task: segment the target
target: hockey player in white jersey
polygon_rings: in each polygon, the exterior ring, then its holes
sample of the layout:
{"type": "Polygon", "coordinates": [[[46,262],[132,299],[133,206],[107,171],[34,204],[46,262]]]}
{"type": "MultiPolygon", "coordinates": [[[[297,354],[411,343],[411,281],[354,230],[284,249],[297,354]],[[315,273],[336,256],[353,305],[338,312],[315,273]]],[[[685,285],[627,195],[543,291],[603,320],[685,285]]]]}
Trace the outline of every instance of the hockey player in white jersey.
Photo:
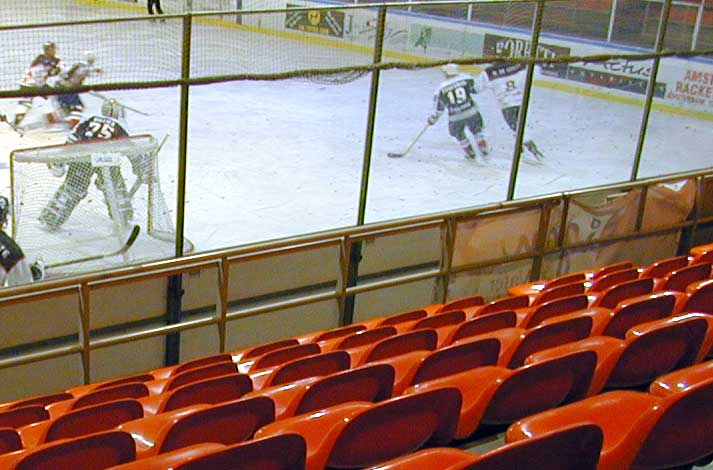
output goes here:
{"type": "Polygon", "coordinates": [[[446,77],[445,81],[441,83],[434,95],[434,110],[428,118],[428,125],[435,125],[442,113],[447,110],[449,121],[449,134],[456,138],[463,149],[467,158],[475,160],[476,154],[465,131],[466,126],[473,135],[482,156],[486,157],[489,152],[489,147],[483,132],[483,121],[474,97],[476,93],[474,77],[460,72],[459,67],[455,64],[447,64],[442,67],[442,71],[446,77]]]}
{"type": "MultiPolygon", "coordinates": [[[[97,174],[95,183],[103,194],[110,218],[125,224],[133,217],[133,210],[124,179],[118,166],[112,166],[105,172],[98,168],[93,167],[91,162],[82,161],[50,166],[53,175],[59,177],[66,175],[65,179],[40,215],[38,220],[50,231],[56,231],[64,224],[80,201],[86,197],[93,174],[97,174]],[[112,207],[116,207],[120,214],[112,214],[112,207]]],[[[129,135],[122,122],[125,115],[123,106],[115,100],[106,100],[101,107],[101,116],[92,116],[78,124],[67,139],[68,144],[98,140],[107,140],[125,137],[129,135]]],[[[134,172],[141,178],[140,163],[132,161],[134,172]]]]}
{"type": "Polygon", "coordinates": [[[10,206],[9,200],[4,196],[0,196],[0,287],[7,286],[14,286],[44,279],[44,265],[40,260],[30,265],[18,244],[4,230],[7,224],[9,216],[10,206]]]}
{"type": "MultiPolygon", "coordinates": [[[[54,87],[58,89],[64,89],[83,85],[85,80],[89,77],[96,74],[102,73],[102,69],[95,65],[95,58],[93,52],[87,51],[84,54],[84,60],[75,63],[67,69],[62,70],[54,87]]],[[[61,121],[65,119],[71,127],[77,125],[81,119],[85,106],[81,99],[77,93],[68,93],[56,96],[57,109],[48,115],[48,121],[52,123],[61,121]]]]}
{"type": "MultiPolygon", "coordinates": [[[[513,132],[516,132],[526,78],[526,65],[522,64],[502,62],[497,62],[483,70],[476,80],[475,88],[479,93],[488,89],[493,92],[501,108],[502,114],[506,122],[513,132]]],[[[538,160],[543,160],[544,156],[532,140],[523,141],[523,146],[538,160]]]]}
{"type": "MultiPolygon", "coordinates": [[[[60,60],[56,55],[56,46],[54,42],[46,42],[43,46],[43,53],[39,55],[34,59],[29,68],[19,83],[20,88],[31,89],[40,89],[48,86],[48,79],[59,74],[60,70],[59,64],[60,60]]],[[[19,125],[27,113],[32,107],[33,100],[40,97],[29,97],[21,99],[18,103],[18,108],[13,121],[15,126],[19,125]]]]}

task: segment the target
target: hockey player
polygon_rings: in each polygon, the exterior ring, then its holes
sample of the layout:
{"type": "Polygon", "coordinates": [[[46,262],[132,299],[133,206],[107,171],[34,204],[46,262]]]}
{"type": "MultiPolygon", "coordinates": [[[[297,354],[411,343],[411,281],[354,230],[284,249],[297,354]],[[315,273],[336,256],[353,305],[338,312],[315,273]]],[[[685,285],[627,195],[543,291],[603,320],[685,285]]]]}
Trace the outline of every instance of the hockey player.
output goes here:
{"type": "Polygon", "coordinates": [[[434,110],[428,118],[428,125],[435,125],[442,113],[447,109],[449,118],[449,134],[456,138],[463,149],[467,158],[476,160],[476,154],[465,132],[466,127],[470,130],[483,157],[487,157],[490,149],[483,133],[483,121],[474,97],[476,93],[475,79],[469,75],[461,73],[457,64],[445,64],[441,69],[447,79],[439,86],[434,95],[434,110]]]}
{"type": "Polygon", "coordinates": [[[42,262],[38,260],[34,264],[30,265],[21,249],[18,245],[4,230],[7,224],[10,208],[9,200],[5,196],[0,196],[0,287],[5,286],[14,286],[44,279],[44,266],[42,262]]]}
{"type": "MultiPolygon", "coordinates": [[[[47,82],[49,78],[58,75],[60,71],[59,65],[60,60],[56,55],[56,46],[54,42],[46,42],[43,46],[43,53],[39,55],[34,59],[26,73],[19,83],[21,89],[33,89],[44,88],[48,86],[47,82]]],[[[18,126],[31,107],[33,98],[22,98],[18,103],[18,110],[15,115],[14,120],[14,125],[18,126]]]]}
{"type": "MultiPolygon", "coordinates": [[[[66,175],[65,179],[40,215],[39,219],[49,231],[56,231],[62,226],[80,201],[87,196],[92,175],[96,173],[95,185],[102,191],[111,219],[126,223],[133,217],[133,211],[124,179],[118,166],[99,168],[93,168],[91,162],[73,162],[68,164],[53,165],[50,168],[54,176],[60,177],[66,175]],[[112,206],[117,207],[119,214],[113,214],[112,206]],[[108,171],[109,181],[105,177],[108,171]]],[[[115,100],[106,100],[101,107],[101,116],[94,115],[77,125],[67,139],[68,144],[98,140],[107,140],[129,136],[128,132],[120,121],[124,119],[124,108],[115,100]]],[[[135,166],[133,171],[139,175],[135,166]]]]}
{"type": "MultiPolygon", "coordinates": [[[[61,89],[81,86],[87,78],[94,74],[102,73],[101,68],[95,66],[95,58],[93,52],[87,51],[84,54],[84,60],[75,63],[69,68],[61,72],[57,81],[54,87],[61,89]]],[[[58,95],[56,99],[59,108],[48,115],[48,122],[53,123],[66,119],[72,128],[77,125],[81,119],[85,106],[81,99],[77,93],[66,93],[68,94],[58,95]]]]}
{"type": "MultiPolygon", "coordinates": [[[[493,92],[501,108],[502,115],[512,131],[516,132],[521,104],[523,99],[523,93],[526,77],[526,65],[506,62],[497,62],[483,70],[476,80],[476,88],[479,92],[489,89],[493,92]]],[[[523,141],[523,146],[538,160],[543,160],[544,156],[532,140],[523,141]]]]}

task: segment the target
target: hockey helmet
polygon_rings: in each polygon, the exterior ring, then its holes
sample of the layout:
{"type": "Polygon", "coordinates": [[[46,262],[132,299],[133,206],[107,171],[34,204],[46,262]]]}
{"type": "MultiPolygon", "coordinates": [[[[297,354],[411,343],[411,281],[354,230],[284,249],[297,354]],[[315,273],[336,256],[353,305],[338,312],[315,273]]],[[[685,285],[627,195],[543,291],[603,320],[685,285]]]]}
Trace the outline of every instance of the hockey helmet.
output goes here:
{"type": "Polygon", "coordinates": [[[116,119],[123,119],[125,115],[124,108],[116,99],[110,99],[103,102],[101,109],[102,116],[110,117],[116,119]]]}
{"type": "Polygon", "coordinates": [[[460,71],[458,65],[453,63],[449,63],[444,65],[441,67],[442,72],[448,77],[457,75],[460,71]]]}
{"type": "Polygon", "coordinates": [[[48,41],[43,44],[43,51],[46,55],[53,56],[55,55],[56,51],[56,45],[53,41],[48,41]]]}
{"type": "Polygon", "coordinates": [[[84,55],[84,59],[87,64],[91,66],[94,65],[95,61],[95,57],[93,52],[91,51],[86,51],[82,54],[84,55]]]}
{"type": "Polygon", "coordinates": [[[0,195],[0,228],[4,228],[7,223],[8,217],[9,217],[10,205],[8,198],[0,195]]]}

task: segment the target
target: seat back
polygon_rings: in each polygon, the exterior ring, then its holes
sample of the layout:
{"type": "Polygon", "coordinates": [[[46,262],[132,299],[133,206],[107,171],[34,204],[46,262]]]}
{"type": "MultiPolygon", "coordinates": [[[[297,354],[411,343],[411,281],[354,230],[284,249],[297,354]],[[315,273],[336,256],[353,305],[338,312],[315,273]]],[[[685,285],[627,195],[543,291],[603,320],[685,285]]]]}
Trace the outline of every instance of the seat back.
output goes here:
{"type": "Polygon", "coordinates": [[[347,326],[326,331],[314,338],[313,342],[318,342],[336,339],[346,337],[354,334],[360,331],[366,330],[366,326],[362,325],[349,325],[347,326]]]}
{"type": "Polygon", "coordinates": [[[7,406],[7,409],[15,409],[27,406],[35,405],[44,406],[60,401],[73,399],[74,396],[66,392],[57,393],[33,397],[17,401],[12,403],[7,406]]]}
{"type": "Polygon", "coordinates": [[[67,469],[102,470],[135,460],[135,445],[133,439],[128,433],[120,431],[107,431],[39,447],[22,458],[15,466],[15,470],[50,470],[67,469]]]}
{"type": "Polygon", "coordinates": [[[633,463],[632,468],[666,468],[681,467],[685,464],[691,464],[713,453],[713,400],[713,376],[711,378],[670,396],[661,402],[656,411],[658,418],[646,436],[633,463]]]}
{"type": "Polygon", "coordinates": [[[23,407],[0,412],[0,428],[6,427],[15,429],[33,423],[46,420],[50,418],[49,412],[43,406],[37,405],[31,405],[23,407]]]}
{"type": "Polygon", "coordinates": [[[660,319],[671,315],[676,302],[675,296],[663,294],[653,294],[623,302],[613,311],[613,315],[601,335],[616,337],[623,339],[630,328],[636,325],[646,322],[660,319]]]}
{"type": "Polygon", "coordinates": [[[155,379],[151,374],[138,374],[136,375],[128,376],[113,380],[108,381],[97,386],[95,390],[112,387],[129,383],[142,382],[147,382],[155,379]]]}
{"type": "Polygon", "coordinates": [[[232,362],[232,356],[227,353],[223,353],[202,357],[181,363],[174,368],[171,372],[171,376],[177,375],[189,370],[221,362],[232,362]]]}
{"type": "Polygon", "coordinates": [[[304,438],[297,434],[287,433],[284,434],[232,445],[227,448],[191,460],[177,466],[174,470],[306,470],[306,444],[304,438]]]}
{"type": "Polygon", "coordinates": [[[597,306],[614,309],[620,301],[633,297],[650,293],[653,289],[654,285],[653,279],[649,278],[643,278],[621,283],[611,287],[601,292],[601,297],[594,302],[593,306],[597,306]]]}
{"type": "Polygon", "coordinates": [[[265,354],[256,359],[250,370],[252,371],[256,371],[283,364],[294,359],[308,356],[313,354],[317,354],[321,352],[320,346],[315,343],[309,343],[305,344],[300,344],[272,351],[265,354]]]}
{"type": "Polygon", "coordinates": [[[529,316],[527,323],[520,325],[524,328],[529,328],[537,326],[544,321],[549,318],[587,308],[589,303],[588,297],[584,294],[579,294],[568,296],[549,301],[538,305],[529,316]]]}
{"type": "Polygon", "coordinates": [[[440,349],[427,356],[419,366],[412,381],[412,385],[482,366],[496,364],[500,350],[500,342],[494,338],[487,338],[440,349]]]}
{"type": "Polygon", "coordinates": [[[681,316],[662,320],[658,323],[648,323],[649,327],[639,333],[627,335],[627,346],[610,375],[607,383],[608,387],[629,387],[647,384],[659,376],[680,368],[693,364],[704,340],[708,326],[707,322],[702,318],[681,316]]]}
{"type": "Polygon", "coordinates": [[[494,331],[505,328],[515,327],[517,322],[517,315],[511,310],[506,310],[498,312],[483,315],[467,321],[459,325],[453,332],[450,337],[449,344],[464,338],[494,331]]]}
{"type": "Polygon", "coordinates": [[[681,292],[685,292],[688,285],[694,282],[709,278],[711,273],[711,264],[709,261],[704,263],[696,264],[679,269],[672,272],[666,277],[664,282],[661,287],[662,290],[672,290],[681,292]]]}
{"type": "Polygon", "coordinates": [[[685,302],[681,310],[683,312],[690,312],[713,313],[713,279],[703,281],[697,284],[696,288],[689,294],[689,298],[685,302]]]}
{"type": "Polygon", "coordinates": [[[453,300],[444,304],[439,310],[439,312],[445,312],[453,310],[460,310],[473,307],[479,306],[484,304],[484,300],[483,296],[479,295],[475,295],[473,296],[465,297],[453,300]]]}
{"type": "Polygon", "coordinates": [[[597,362],[596,352],[590,351],[580,351],[565,356],[536,363],[516,369],[513,374],[506,378],[498,388],[489,403],[482,419],[485,424],[507,424],[529,415],[555,407],[585,397],[589,388],[597,362]]]}
{"type": "Polygon", "coordinates": [[[345,370],[350,367],[350,357],[348,353],[344,351],[332,351],[294,360],[282,365],[272,373],[268,381],[264,386],[270,386],[283,384],[310,377],[322,376],[345,370]]]}
{"type": "Polygon", "coordinates": [[[421,309],[398,313],[385,318],[380,322],[379,322],[378,326],[394,326],[403,323],[407,322],[414,321],[424,318],[428,315],[426,311],[421,309]]]}
{"type": "Polygon", "coordinates": [[[624,261],[622,262],[615,263],[608,265],[604,266],[595,272],[593,277],[595,278],[603,276],[614,272],[632,268],[634,267],[633,263],[629,261],[624,261]]]}
{"type": "Polygon", "coordinates": [[[214,377],[238,373],[236,365],[232,362],[220,362],[208,365],[191,369],[177,375],[172,376],[165,385],[163,391],[170,391],[187,384],[214,377]]]}
{"type": "Polygon", "coordinates": [[[259,345],[242,352],[242,354],[238,354],[237,360],[244,360],[253,359],[273,351],[284,348],[299,345],[299,341],[296,339],[284,339],[286,340],[281,340],[270,343],[259,345]]]}
{"type": "Polygon", "coordinates": [[[129,398],[138,398],[150,395],[146,385],[140,382],[130,382],[124,384],[116,385],[112,387],[101,388],[80,397],[73,402],[70,409],[74,410],[107,402],[117,400],[129,398]]]}
{"type": "Polygon", "coordinates": [[[274,403],[270,398],[259,396],[251,398],[238,400],[199,410],[177,419],[156,441],[157,452],[162,453],[196,444],[207,442],[215,442],[225,444],[232,444],[244,441],[251,438],[257,429],[275,420],[275,413],[274,403]]]}
{"type": "Polygon", "coordinates": [[[15,429],[7,427],[0,427],[0,454],[11,452],[22,449],[23,445],[19,433],[15,429]]]}
{"type": "Polygon", "coordinates": [[[520,342],[507,364],[507,367],[514,368],[522,366],[529,355],[542,350],[567,343],[579,340],[589,336],[592,322],[590,318],[584,317],[576,317],[564,321],[556,322],[546,325],[542,325],[526,331],[526,335],[520,342]]]}
{"type": "Polygon", "coordinates": [[[601,292],[620,283],[633,280],[639,278],[639,272],[637,268],[631,268],[617,271],[601,276],[600,276],[593,280],[591,285],[588,289],[588,292],[601,292]]]}
{"type": "Polygon", "coordinates": [[[424,328],[430,328],[435,329],[446,326],[456,325],[465,321],[466,315],[463,310],[450,310],[450,311],[433,315],[420,320],[414,324],[410,329],[413,330],[424,328]]]}
{"type": "Polygon", "coordinates": [[[376,343],[367,355],[365,362],[371,362],[396,356],[409,352],[420,350],[435,350],[437,346],[437,333],[431,329],[423,329],[389,337],[376,343]]]}
{"type": "Polygon", "coordinates": [[[361,331],[353,334],[345,338],[339,343],[335,349],[340,349],[342,350],[354,348],[372,344],[385,338],[397,334],[397,329],[393,326],[385,326],[361,331]]]}
{"type": "Polygon", "coordinates": [[[499,447],[480,456],[476,462],[461,468],[461,470],[496,470],[525,468],[555,470],[596,470],[599,462],[599,457],[603,442],[603,434],[600,428],[593,424],[581,424],[566,427],[531,438],[519,441],[499,447]]]}
{"type": "Polygon", "coordinates": [[[575,295],[583,294],[585,290],[585,286],[584,282],[574,282],[576,283],[567,284],[545,290],[539,293],[533,300],[531,304],[533,307],[554,300],[575,295]]]}
{"type": "Polygon", "coordinates": [[[582,272],[577,272],[563,275],[546,282],[545,290],[577,282],[583,282],[587,280],[586,273],[582,272]]]}
{"type": "Polygon", "coordinates": [[[46,431],[42,442],[49,442],[60,439],[75,437],[111,429],[130,420],[138,419],[143,417],[143,407],[136,399],[123,399],[86,407],[64,414],[53,420],[46,431]]]}
{"type": "Polygon", "coordinates": [[[455,434],[462,400],[460,392],[454,388],[443,388],[430,391],[397,397],[375,405],[356,415],[339,434],[329,456],[327,467],[346,468],[363,468],[412,452],[426,444],[443,445],[451,441],[455,434]]]}
{"type": "Polygon", "coordinates": [[[669,258],[655,262],[645,268],[642,272],[640,276],[641,277],[663,278],[673,271],[684,267],[688,265],[688,256],[684,255],[680,256],[669,258]]]}
{"type": "Polygon", "coordinates": [[[362,401],[379,402],[391,397],[393,388],[395,374],[393,367],[386,364],[374,364],[330,375],[312,384],[302,397],[294,413],[297,415],[325,408],[350,401],[362,401]]]}
{"type": "Polygon", "coordinates": [[[164,412],[196,404],[214,404],[238,399],[253,389],[251,380],[249,376],[241,374],[230,374],[225,376],[203,380],[180,387],[168,393],[166,399],[162,401],[157,412],[164,412]]]}
{"type": "Polygon", "coordinates": [[[530,302],[528,295],[519,295],[517,296],[512,296],[499,299],[490,302],[478,310],[476,315],[479,316],[505,310],[513,310],[528,307],[530,302]]]}

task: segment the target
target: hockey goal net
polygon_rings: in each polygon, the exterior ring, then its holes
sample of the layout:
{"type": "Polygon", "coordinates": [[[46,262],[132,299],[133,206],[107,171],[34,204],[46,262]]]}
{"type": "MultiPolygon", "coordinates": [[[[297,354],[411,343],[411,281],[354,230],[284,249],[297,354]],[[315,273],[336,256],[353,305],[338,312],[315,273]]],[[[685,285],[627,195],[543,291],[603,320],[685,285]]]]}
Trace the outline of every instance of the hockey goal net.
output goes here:
{"type": "Polygon", "coordinates": [[[175,228],[161,185],[158,160],[160,147],[156,139],[148,134],[113,140],[48,146],[15,150],[10,155],[13,235],[30,261],[42,257],[50,273],[68,273],[103,269],[150,259],[168,258],[174,255],[175,228]],[[140,228],[139,236],[128,251],[120,255],[113,256],[125,243],[128,236],[137,224],[140,228]],[[58,209],[67,218],[56,226],[46,224],[48,208],[58,209]],[[76,205],[67,212],[68,200],[76,200],[76,205]]]}

